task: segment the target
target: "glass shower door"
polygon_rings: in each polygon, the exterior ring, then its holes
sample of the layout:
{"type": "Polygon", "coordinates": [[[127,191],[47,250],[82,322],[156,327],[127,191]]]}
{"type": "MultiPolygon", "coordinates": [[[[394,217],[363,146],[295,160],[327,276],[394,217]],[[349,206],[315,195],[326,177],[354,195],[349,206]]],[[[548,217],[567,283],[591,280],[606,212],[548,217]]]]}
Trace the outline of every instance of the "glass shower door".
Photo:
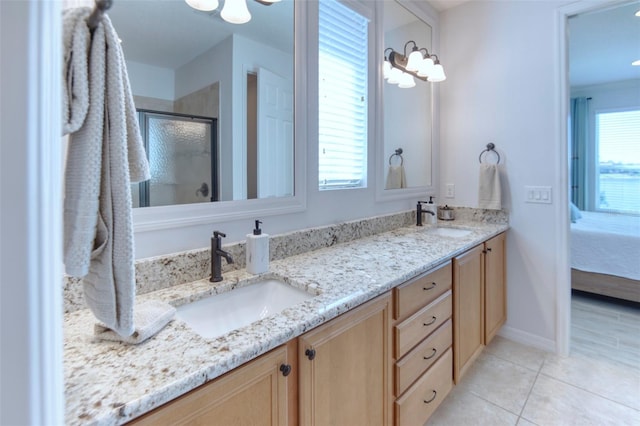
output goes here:
{"type": "Polygon", "coordinates": [[[210,202],[218,200],[218,192],[216,158],[216,119],[186,116],[175,114],[153,112],[139,110],[139,121],[150,165],[151,179],[140,184],[138,200],[140,207],[210,202]]]}

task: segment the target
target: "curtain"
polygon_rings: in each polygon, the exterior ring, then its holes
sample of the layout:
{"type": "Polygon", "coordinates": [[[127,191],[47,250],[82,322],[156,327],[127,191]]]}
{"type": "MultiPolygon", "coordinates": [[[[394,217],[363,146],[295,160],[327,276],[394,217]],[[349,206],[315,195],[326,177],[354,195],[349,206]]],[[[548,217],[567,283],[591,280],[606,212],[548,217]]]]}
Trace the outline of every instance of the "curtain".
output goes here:
{"type": "Polygon", "coordinates": [[[589,110],[589,105],[588,98],[584,97],[571,98],[570,125],[570,170],[571,192],[571,202],[575,204],[580,210],[585,210],[586,206],[587,191],[586,190],[587,150],[589,110]]]}

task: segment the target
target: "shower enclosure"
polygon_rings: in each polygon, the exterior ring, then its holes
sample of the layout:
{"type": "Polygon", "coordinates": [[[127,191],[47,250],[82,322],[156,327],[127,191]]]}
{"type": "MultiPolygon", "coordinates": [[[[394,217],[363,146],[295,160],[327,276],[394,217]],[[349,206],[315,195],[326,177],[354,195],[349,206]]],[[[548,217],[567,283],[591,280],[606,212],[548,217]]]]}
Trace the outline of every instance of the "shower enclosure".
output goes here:
{"type": "Polygon", "coordinates": [[[151,170],[151,179],[132,187],[133,207],[146,207],[219,201],[219,194],[217,156],[217,118],[212,118],[143,110],[138,110],[138,118],[151,170]]]}

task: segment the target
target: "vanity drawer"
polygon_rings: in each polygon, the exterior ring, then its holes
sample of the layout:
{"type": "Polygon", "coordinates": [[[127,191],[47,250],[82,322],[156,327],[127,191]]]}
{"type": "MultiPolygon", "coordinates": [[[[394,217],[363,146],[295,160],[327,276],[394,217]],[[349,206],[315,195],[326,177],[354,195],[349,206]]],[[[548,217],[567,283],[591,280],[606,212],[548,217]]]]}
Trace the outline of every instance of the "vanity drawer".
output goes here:
{"type": "Polygon", "coordinates": [[[448,319],[452,316],[452,291],[448,290],[434,301],[401,323],[394,327],[394,355],[396,360],[398,360],[435,330],[448,319]]]}
{"type": "Polygon", "coordinates": [[[451,262],[448,262],[425,275],[416,278],[394,289],[394,319],[403,319],[417,311],[434,300],[446,291],[451,289],[452,285],[452,269],[451,262]]]}
{"type": "Polygon", "coordinates": [[[410,385],[438,360],[441,355],[452,345],[452,321],[449,319],[420,344],[412,350],[395,365],[395,396],[402,395],[410,385]]]}
{"type": "Polygon", "coordinates": [[[453,380],[452,375],[453,361],[452,350],[448,349],[438,360],[402,397],[397,399],[395,405],[395,422],[396,426],[423,425],[444,399],[453,387],[453,380]]]}

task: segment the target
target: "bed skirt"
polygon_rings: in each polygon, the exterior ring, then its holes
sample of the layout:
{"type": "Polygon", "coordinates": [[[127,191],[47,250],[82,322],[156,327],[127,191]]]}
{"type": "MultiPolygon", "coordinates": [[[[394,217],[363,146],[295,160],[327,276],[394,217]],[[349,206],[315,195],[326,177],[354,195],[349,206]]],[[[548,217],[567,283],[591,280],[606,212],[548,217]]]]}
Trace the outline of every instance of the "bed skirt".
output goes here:
{"type": "Polygon", "coordinates": [[[571,268],[571,288],[577,290],[631,301],[640,303],[640,281],[611,275],[587,272],[571,268]]]}

